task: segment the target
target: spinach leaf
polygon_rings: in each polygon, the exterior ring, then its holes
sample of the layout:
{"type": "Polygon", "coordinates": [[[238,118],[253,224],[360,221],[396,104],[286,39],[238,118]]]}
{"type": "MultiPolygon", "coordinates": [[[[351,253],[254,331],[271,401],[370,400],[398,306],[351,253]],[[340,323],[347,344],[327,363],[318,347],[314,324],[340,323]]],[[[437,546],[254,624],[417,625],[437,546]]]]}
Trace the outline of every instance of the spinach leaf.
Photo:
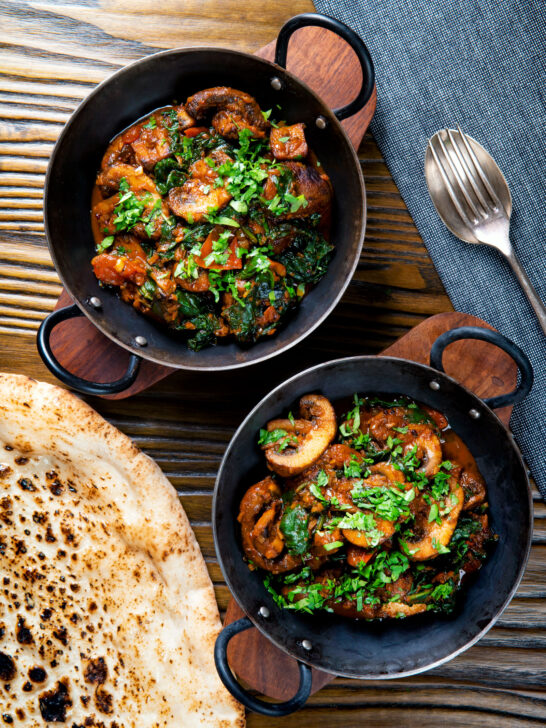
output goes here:
{"type": "Polygon", "coordinates": [[[179,302],[179,310],[181,315],[186,318],[191,318],[209,312],[210,307],[207,301],[203,296],[184,290],[178,289],[176,294],[179,302]]]}
{"type": "Polygon", "coordinates": [[[205,347],[216,343],[215,331],[219,328],[220,324],[219,319],[212,314],[201,314],[189,320],[195,327],[195,333],[189,338],[187,343],[189,348],[194,351],[198,351],[205,347]]]}
{"type": "Polygon", "coordinates": [[[196,224],[191,227],[186,229],[182,243],[186,250],[191,250],[193,246],[204,242],[207,237],[214,227],[211,223],[203,223],[201,224],[196,224]]]}
{"type": "Polygon", "coordinates": [[[309,541],[308,525],[309,517],[304,508],[300,504],[286,510],[283,515],[280,524],[280,529],[284,537],[288,552],[301,555],[305,553],[307,549],[309,541]]]}
{"type": "Polygon", "coordinates": [[[186,181],[186,175],[183,169],[174,158],[170,157],[158,161],[154,168],[155,183],[160,194],[163,195],[167,194],[171,188],[180,186],[186,181]]]}
{"type": "Polygon", "coordinates": [[[252,343],[269,332],[278,328],[280,321],[294,306],[297,298],[291,296],[286,287],[284,279],[276,279],[267,271],[262,271],[256,275],[251,283],[251,287],[244,299],[235,299],[231,305],[222,311],[223,317],[233,331],[238,341],[245,343],[252,343]],[[266,309],[272,305],[281,318],[266,324],[259,321],[266,309]]]}
{"type": "Polygon", "coordinates": [[[287,273],[296,283],[313,284],[317,283],[325,274],[332,255],[333,246],[327,241],[315,230],[300,230],[289,248],[276,258],[277,260],[286,266],[287,273]]]}

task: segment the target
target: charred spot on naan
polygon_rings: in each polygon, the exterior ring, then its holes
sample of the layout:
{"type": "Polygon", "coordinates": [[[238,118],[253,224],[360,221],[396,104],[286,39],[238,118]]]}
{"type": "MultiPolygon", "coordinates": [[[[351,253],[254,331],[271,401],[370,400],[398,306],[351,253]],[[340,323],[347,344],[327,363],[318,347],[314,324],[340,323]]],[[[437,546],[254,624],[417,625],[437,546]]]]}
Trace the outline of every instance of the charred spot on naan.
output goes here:
{"type": "Polygon", "coordinates": [[[21,725],[55,724],[91,728],[140,728],[143,710],[153,710],[157,727],[168,728],[179,725],[233,728],[245,725],[242,711],[217,679],[212,660],[212,645],[220,624],[209,579],[190,529],[171,487],[152,461],[145,457],[132,443],[79,400],[63,390],[14,375],[0,375],[0,556],[4,566],[0,581],[0,689],[2,695],[0,715],[21,725]],[[182,604],[176,586],[179,574],[184,574],[183,589],[205,599],[192,605],[192,634],[183,630],[173,647],[173,604],[182,604]],[[179,675],[186,669],[199,686],[197,701],[178,686],[175,691],[167,677],[174,668],[179,675]],[[150,678],[143,659],[152,655],[161,679],[150,678]],[[155,491],[138,492],[143,482],[148,488],[155,478],[155,491]],[[191,661],[192,651],[200,650],[200,661],[191,661]],[[18,429],[9,425],[23,413],[18,429]],[[37,439],[33,448],[28,444],[32,431],[37,439]],[[23,405],[21,391],[30,408],[23,405]]]}
{"type": "Polygon", "coordinates": [[[7,683],[11,682],[14,678],[17,672],[16,668],[15,663],[12,657],[4,652],[0,651],[0,681],[7,683]]]}
{"type": "Polygon", "coordinates": [[[39,698],[39,704],[40,710],[43,720],[54,722],[66,722],[66,712],[68,707],[72,706],[72,701],[70,696],[68,679],[61,679],[54,688],[42,694],[39,698]]]}

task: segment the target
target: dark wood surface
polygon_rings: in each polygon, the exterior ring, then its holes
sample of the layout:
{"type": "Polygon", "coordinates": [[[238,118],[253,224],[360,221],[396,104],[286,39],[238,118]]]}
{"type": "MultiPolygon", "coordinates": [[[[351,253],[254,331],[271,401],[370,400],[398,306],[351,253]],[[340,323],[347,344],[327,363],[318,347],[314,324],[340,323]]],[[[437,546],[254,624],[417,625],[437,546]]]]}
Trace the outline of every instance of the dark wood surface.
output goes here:
{"type": "MultiPolygon", "coordinates": [[[[94,85],[121,65],[153,51],[178,45],[223,45],[252,52],[270,41],[288,16],[313,9],[309,0],[208,0],[165,0],[161,4],[150,0],[94,0],[29,2],[0,0],[0,311],[0,370],[22,372],[43,380],[54,381],[36,354],[34,336],[41,319],[54,307],[61,290],[44,241],[41,209],[44,174],[52,146],[69,114],[94,85]]],[[[222,613],[230,598],[215,558],[210,524],[212,488],[219,461],[234,429],[259,398],[288,375],[316,362],[343,355],[380,352],[427,316],[452,309],[426,251],[372,138],[367,134],[359,151],[368,192],[368,222],[365,246],[354,280],[333,315],[303,343],[272,362],[243,372],[213,376],[177,372],[143,394],[124,401],[92,400],[92,405],[156,459],[177,490],[203,550],[222,613]]],[[[375,728],[437,728],[441,726],[503,728],[546,724],[546,604],[546,506],[537,498],[535,505],[535,533],[530,562],[517,595],[494,629],[478,645],[449,663],[420,677],[373,683],[338,678],[317,693],[301,713],[279,720],[249,714],[249,728],[354,728],[366,725],[375,728]]]]}
{"type": "MultiPolygon", "coordinates": [[[[318,92],[331,108],[340,108],[357,96],[362,83],[362,72],[356,55],[345,41],[328,30],[315,27],[307,27],[296,32],[289,43],[290,67],[297,71],[298,77],[318,92]]],[[[59,363],[69,372],[85,380],[96,382],[112,382],[122,377],[127,368],[129,353],[105,336],[86,318],[81,317],[67,320],[52,331],[50,339],[52,351],[59,363]],[[93,351],[93,357],[86,356],[88,351],[93,351]]],[[[108,399],[122,399],[140,392],[172,373],[173,369],[143,360],[136,380],[129,388],[115,395],[109,395],[108,399]]],[[[376,89],[364,107],[356,114],[341,122],[353,146],[357,151],[373,116],[376,105],[376,89]]],[[[273,41],[256,52],[260,57],[273,61],[277,44],[273,41]]],[[[74,302],[64,289],[55,308],[62,308],[74,302]]]]}

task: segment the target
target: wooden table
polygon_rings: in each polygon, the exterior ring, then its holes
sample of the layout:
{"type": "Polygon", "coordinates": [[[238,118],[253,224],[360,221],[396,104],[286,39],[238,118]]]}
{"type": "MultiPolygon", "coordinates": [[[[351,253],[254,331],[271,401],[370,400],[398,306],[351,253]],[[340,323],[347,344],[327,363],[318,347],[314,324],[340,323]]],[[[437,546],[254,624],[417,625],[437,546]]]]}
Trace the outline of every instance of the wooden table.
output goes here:
{"type": "MultiPolygon", "coordinates": [[[[0,1],[2,44],[0,51],[0,370],[22,372],[39,379],[54,381],[36,353],[34,338],[41,319],[52,309],[61,290],[43,235],[42,204],[44,175],[53,144],[72,110],[98,82],[123,64],[160,49],[183,45],[223,45],[251,52],[273,39],[283,22],[294,13],[314,10],[310,0],[277,0],[273,3],[254,0],[161,0],[64,0],[0,1]]],[[[452,308],[418,233],[370,135],[361,145],[360,156],[367,187],[369,211],[365,246],[355,278],[335,312],[305,343],[270,363],[243,371],[212,376],[178,372],[145,393],[128,401],[108,402],[94,399],[92,405],[157,460],[179,493],[203,551],[222,611],[230,598],[216,561],[211,532],[211,496],[219,460],[237,424],[256,401],[285,377],[309,365],[341,355],[378,352],[429,315],[452,308]]],[[[348,727],[360,725],[432,728],[445,725],[502,727],[546,724],[546,699],[543,691],[546,675],[546,508],[537,498],[535,538],[529,565],[517,595],[494,629],[478,645],[451,662],[422,676],[395,681],[371,682],[338,679],[311,698],[306,710],[281,720],[249,715],[248,726],[348,727]]]]}

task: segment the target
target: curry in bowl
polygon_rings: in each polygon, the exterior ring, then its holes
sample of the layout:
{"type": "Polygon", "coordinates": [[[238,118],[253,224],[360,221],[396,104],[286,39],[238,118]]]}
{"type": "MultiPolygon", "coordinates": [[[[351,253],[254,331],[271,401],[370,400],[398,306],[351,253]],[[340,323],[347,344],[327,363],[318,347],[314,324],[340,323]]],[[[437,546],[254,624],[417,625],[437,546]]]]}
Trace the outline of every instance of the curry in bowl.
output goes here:
{"type": "Polygon", "coordinates": [[[160,108],[113,139],[104,155],[93,192],[91,218],[97,253],[91,264],[100,284],[117,288],[122,299],[169,328],[185,334],[190,349],[197,350],[230,338],[247,345],[275,333],[312,287],[325,275],[334,248],[329,241],[332,201],[331,181],[305,140],[305,124],[274,122],[281,109],[262,111],[253,96],[226,86],[200,90],[183,104],[160,108]]]}
{"type": "Polygon", "coordinates": [[[312,394],[301,397],[298,416],[272,420],[258,433],[270,474],[247,490],[241,502],[239,516],[242,543],[249,568],[262,570],[266,587],[280,607],[308,613],[324,611],[358,619],[402,618],[429,611],[449,613],[454,609],[456,596],[469,575],[479,570],[495,538],[489,526],[486,485],[473,456],[442,413],[402,396],[386,399],[355,395],[350,408],[338,417],[331,403],[323,396],[312,394]]]}

